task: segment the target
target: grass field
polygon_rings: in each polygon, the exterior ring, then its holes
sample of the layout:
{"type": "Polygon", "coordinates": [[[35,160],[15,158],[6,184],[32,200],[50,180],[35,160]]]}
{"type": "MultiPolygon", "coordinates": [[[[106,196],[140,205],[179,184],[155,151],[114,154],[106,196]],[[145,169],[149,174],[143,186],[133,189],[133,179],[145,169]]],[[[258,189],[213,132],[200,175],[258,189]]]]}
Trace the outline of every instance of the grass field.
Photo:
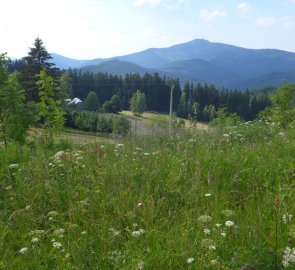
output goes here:
{"type": "MultiPolygon", "coordinates": [[[[295,225],[293,216],[295,212],[295,128],[291,127],[283,131],[274,125],[258,121],[227,128],[180,133],[172,138],[164,136],[124,138],[113,141],[97,141],[82,134],[65,134],[69,138],[73,135],[75,143],[63,140],[49,148],[37,139],[26,146],[11,145],[0,149],[0,269],[164,269],[295,269],[294,247],[295,225]]],[[[142,121],[149,121],[145,114],[142,121]]]]}

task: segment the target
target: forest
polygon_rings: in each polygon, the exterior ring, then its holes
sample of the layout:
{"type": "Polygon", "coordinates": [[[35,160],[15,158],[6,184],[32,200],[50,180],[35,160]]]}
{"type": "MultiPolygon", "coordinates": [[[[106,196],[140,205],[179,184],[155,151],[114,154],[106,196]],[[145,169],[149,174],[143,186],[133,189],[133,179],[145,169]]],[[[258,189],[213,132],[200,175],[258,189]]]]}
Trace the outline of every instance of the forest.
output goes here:
{"type": "Polygon", "coordinates": [[[141,75],[137,74],[127,74],[123,77],[105,73],[99,73],[95,74],[88,72],[83,72],[77,69],[59,70],[51,61],[51,56],[47,51],[41,39],[37,38],[34,43],[34,47],[30,48],[28,55],[19,60],[9,60],[8,65],[8,70],[10,73],[16,71],[19,73],[18,80],[21,86],[25,91],[26,102],[38,102],[39,98],[36,86],[37,76],[44,67],[45,67],[49,75],[53,77],[54,82],[58,89],[58,98],[63,100],[76,97],[84,101],[88,94],[92,92],[96,93],[101,107],[105,102],[110,100],[115,95],[120,98],[121,109],[129,110],[131,97],[138,90],[142,91],[146,97],[146,110],[165,113],[169,111],[170,90],[172,85],[174,86],[173,97],[173,109],[179,117],[194,119],[200,121],[208,122],[214,119],[217,115],[218,110],[222,108],[229,114],[236,114],[242,119],[246,121],[255,119],[261,111],[270,105],[269,93],[275,92],[272,87],[267,87],[260,89],[241,91],[225,89],[217,89],[214,85],[202,84],[192,84],[186,81],[182,87],[177,78],[160,77],[158,73],[141,75]]]}

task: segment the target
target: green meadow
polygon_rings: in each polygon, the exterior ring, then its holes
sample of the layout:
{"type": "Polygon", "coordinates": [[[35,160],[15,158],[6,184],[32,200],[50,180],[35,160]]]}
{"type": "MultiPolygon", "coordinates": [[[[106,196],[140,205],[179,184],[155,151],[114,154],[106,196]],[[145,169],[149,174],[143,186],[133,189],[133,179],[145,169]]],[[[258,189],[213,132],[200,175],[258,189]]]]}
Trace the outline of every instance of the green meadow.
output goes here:
{"type": "Polygon", "coordinates": [[[49,146],[43,143],[40,137],[23,146],[13,143],[0,149],[0,269],[146,269],[156,270],[182,269],[295,269],[294,254],[295,222],[294,218],[295,194],[295,130],[293,125],[282,130],[278,125],[266,121],[258,120],[229,126],[216,127],[206,130],[185,130],[169,138],[165,136],[150,137],[130,137],[107,141],[71,142],[65,138],[49,146]]]}

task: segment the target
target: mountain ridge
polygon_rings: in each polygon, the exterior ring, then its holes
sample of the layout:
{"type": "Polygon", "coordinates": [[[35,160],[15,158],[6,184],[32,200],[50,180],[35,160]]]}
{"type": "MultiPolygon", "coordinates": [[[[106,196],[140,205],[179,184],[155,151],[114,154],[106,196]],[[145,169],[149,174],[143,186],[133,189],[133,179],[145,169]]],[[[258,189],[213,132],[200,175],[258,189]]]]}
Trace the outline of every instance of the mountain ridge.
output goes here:
{"type": "Polygon", "coordinates": [[[295,53],[276,49],[250,49],[222,43],[211,42],[203,39],[196,39],[191,41],[175,45],[165,48],[151,48],[138,52],[126,55],[107,58],[98,58],[91,60],[77,60],[53,54],[53,61],[59,67],[69,66],[72,68],[79,68],[93,72],[105,72],[123,75],[127,73],[133,73],[137,72],[140,74],[147,72],[152,73],[156,72],[160,74],[169,75],[178,77],[182,83],[187,80],[191,82],[205,82],[214,84],[219,87],[234,88],[241,90],[246,89],[249,85],[258,86],[274,86],[278,86],[282,81],[291,82],[295,82],[295,53]]]}

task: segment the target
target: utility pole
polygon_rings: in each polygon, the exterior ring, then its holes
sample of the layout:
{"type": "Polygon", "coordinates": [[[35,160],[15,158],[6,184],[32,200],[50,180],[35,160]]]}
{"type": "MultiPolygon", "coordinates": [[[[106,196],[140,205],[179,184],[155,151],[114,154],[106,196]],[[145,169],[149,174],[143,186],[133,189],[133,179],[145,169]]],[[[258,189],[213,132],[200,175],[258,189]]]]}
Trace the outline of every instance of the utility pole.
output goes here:
{"type": "Polygon", "coordinates": [[[169,137],[171,137],[172,133],[172,119],[173,103],[173,95],[174,85],[171,86],[170,101],[170,107],[169,122],[169,137]]]}

